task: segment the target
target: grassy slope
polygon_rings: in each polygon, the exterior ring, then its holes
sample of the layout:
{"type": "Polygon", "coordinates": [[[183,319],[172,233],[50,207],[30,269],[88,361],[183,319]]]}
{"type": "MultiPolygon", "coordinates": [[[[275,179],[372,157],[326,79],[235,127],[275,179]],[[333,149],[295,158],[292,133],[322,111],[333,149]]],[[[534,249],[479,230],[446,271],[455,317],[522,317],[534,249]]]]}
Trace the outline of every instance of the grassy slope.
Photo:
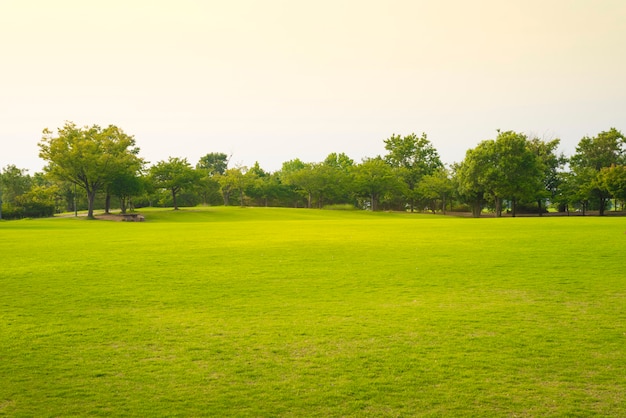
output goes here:
{"type": "Polygon", "coordinates": [[[148,210],[146,223],[119,223],[73,219],[30,220],[0,223],[0,415],[124,415],[353,416],[443,415],[560,416],[626,416],[626,280],[623,270],[626,225],[623,218],[465,219],[356,212],[247,208],[216,208],[178,211],[148,210]]]}

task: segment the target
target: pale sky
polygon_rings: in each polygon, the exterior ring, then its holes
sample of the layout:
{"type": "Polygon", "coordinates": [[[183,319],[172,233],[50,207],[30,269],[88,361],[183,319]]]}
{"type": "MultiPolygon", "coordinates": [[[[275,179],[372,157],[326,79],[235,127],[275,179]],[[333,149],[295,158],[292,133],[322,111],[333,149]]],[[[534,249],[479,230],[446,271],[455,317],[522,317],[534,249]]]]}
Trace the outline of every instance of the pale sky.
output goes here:
{"type": "Polygon", "coordinates": [[[257,160],[266,171],[279,170],[283,162],[296,158],[309,162],[320,162],[331,152],[344,152],[356,161],[385,153],[383,140],[394,134],[426,133],[445,163],[457,162],[482,140],[495,138],[496,129],[519,131],[548,139],[561,138],[561,150],[570,156],[581,138],[614,127],[626,132],[626,0],[259,0],[123,0],[0,0],[0,168],[12,163],[33,173],[45,165],[38,157],[38,144],[43,128],[57,129],[70,120],[80,126],[115,124],[136,139],[142,157],[154,164],[171,156],[185,158],[194,166],[200,157],[213,151],[232,154],[231,164],[251,166],[257,160]]]}

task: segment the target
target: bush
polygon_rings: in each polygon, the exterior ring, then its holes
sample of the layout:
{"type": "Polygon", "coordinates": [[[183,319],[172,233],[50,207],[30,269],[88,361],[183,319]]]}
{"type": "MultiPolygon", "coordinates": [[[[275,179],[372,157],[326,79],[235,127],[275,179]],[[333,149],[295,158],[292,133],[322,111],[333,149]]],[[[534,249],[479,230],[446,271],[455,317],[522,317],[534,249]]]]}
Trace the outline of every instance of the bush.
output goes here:
{"type": "Polygon", "coordinates": [[[54,204],[39,202],[27,202],[23,205],[2,204],[2,218],[9,220],[28,218],[34,218],[49,217],[53,216],[55,212],[55,208],[54,204]]]}
{"type": "Polygon", "coordinates": [[[8,220],[15,219],[19,219],[23,217],[22,215],[21,208],[13,206],[14,205],[3,203],[2,206],[2,219],[6,219],[8,220]]]}

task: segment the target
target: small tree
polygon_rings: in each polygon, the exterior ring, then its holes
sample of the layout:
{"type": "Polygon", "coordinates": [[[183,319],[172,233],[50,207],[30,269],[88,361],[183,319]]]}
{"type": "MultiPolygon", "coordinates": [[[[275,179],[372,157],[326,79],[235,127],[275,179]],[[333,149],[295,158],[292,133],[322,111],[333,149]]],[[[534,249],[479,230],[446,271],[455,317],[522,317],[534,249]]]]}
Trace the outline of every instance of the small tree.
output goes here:
{"type": "Polygon", "coordinates": [[[174,210],[178,210],[177,196],[180,191],[186,188],[193,188],[201,178],[202,174],[198,171],[193,169],[186,159],[183,158],[169,157],[168,161],[160,161],[149,170],[149,175],[153,182],[155,187],[168,190],[172,195],[174,210]]]}

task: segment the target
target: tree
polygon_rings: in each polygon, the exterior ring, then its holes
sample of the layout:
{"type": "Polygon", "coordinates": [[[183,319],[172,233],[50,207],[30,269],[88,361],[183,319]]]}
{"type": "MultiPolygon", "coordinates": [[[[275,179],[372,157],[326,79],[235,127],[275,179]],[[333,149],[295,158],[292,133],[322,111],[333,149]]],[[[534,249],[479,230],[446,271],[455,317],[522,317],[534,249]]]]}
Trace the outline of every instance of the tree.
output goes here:
{"type": "Polygon", "coordinates": [[[15,165],[7,165],[0,173],[0,219],[2,219],[2,204],[11,205],[15,203],[17,198],[30,190],[32,186],[32,180],[30,176],[26,174],[27,170],[17,168],[15,165]]]}
{"type": "Polygon", "coordinates": [[[418,195],[416,189],[417,185],[423,176],[432,174],[443,165],[437,152],[428,139],[424,132],[420,137],[413,133],[404,137],[394,134],[383,142],[388,153],[385,157],[385,161],[398,170],[400,175],[406,186],[404,189],[404,195],[410,206],[412,213],[418,195]]]}
{"type": "Polygon", "coordinates": [[[419,195],[433,202],[430,206],[433,213],[435,212],[436,208],[435,200],[441,200],[442,211],[445,215],[446,211],[446,205],[448,197],[453,193],[453,185],[448,172],[445,168],[440,168],[432,174],[425,175],[418,184],[417,189],[416,189],[419,195]]]}
{"type": "Polygon", "coordinates": [[[560,172],[568,159],[562,154],[557,154],[557,149],[561,140],[557,139],[549,141],[544,141],[536,137],[528,141],[527,145],[531,151],[535,154],[539,161],[543,174],[542,183],[544,188],[537,195],[537,201],[540,217],[543,213],[542,204],[546,199],[554,200],[557,196],[560,183],[560,172]]]}
{"type": "Polygon", "coordinates": [[[284,163],[283,162],[282,178],[285,184],[294,186],[305,194],[307,201],[307,207],[311,208],[314,194],[318,191],[321,184],[320,180],[316,172],[316,164],[312,163],[304,163],[297,159],[284,163]]]}
{"type": "Polygon", "coordinates": [[[110,191],[113,195],[118,197],[120,204],[121,213],[125,214],[128,207],[130,204],[132,210],[131,200],[132,196],[138,196],[143,192],[144,180],[139,176],[133,173],[125,172],[121,173],[114,177],[110,185],[110,191]]]}
{"type": "Polygon", "coordinates": [[[474,216],[479,216],[479,211],[477,205],[481,205],[480,200],[487,197],[494,202],[495,213],[497,217],[501,216],[503,200],[510,199],[512,206],[512,215],[516,216],[517,202],[521,199],[535,199],[542,187],[543,172],[538,158],[529,147],[526,136],[512,131],[498,132],[497,140],[482,141],[475,149],[467,151],[465,160],[460,166],[457,172],[460,195],[471,201],[474,206],[473,212],[474,216]],[[482,192],[482,198],[477,195],[482,192]]]}
{"type": "Polygon", "coordinates": [[[355,167],[355,175],[354,180],[357,193],[368,198],[370,210],[374,211],[378,209],[378,204],[382,195],[387,192],[395,191],[399,188],[398,179],[389,165],[380,157],[365,160],[360,164],[355,167]]]}
{"type": "Polygon", "coordinates": [[[602,187],[602,182],[597,178],[602,168],[607,168],[613,165],[624,165],[626,156],[626,139],[622,133],[614,128],[609,129],[611,130],[601,132],[595,137],[583,137],[576,148],[576,152],[571,159],[571,167],[573,172],[580,177],[588,178],[589,184],[584,186],[589,192],[589,198],[597,201],[600,216],[604,215],[606,205],[610,195],[607,189],[602,187]],[[590,169],[594,175],[590,174],[590,169]]]}
{"type": "Polygon", "coordinates": [[[249,177],[246,177],[247,167],[241,167],[227,169],[223,175],[218,176],[218,181],[221,187],[224,198],[224,203],[227,207],[230,203],[230,195],[234,192],[238,192],[240,196],[240,205],[244,207],[244,196],[248,183],[249,177]]]}
{"type": "Polygon", "coordinates": [[[200,170],[205,170],[211,176],[218,174],[224,174],[227,168],[230,158],[225,153],[213,152],[206,155],[200,158],[199,162],[197,163],[196,168],[200,170]]]}
{"type": "Polygon", "coordinates": [[[187,188],[193,188],[199,180],[202,174],[192,167],[185,158],[169,157],[168,161],[160,161],[149,169],[149,174],[156,187],[170,191],[173,201],[174,210],[178,210],[177,196],[180,191],[187,188]]]}
{"type": "Polygon", "coordinates": [[[56,178],[74,183],[86,191],[88,202],[88,217],[93,218],[94,203],[96,194],[110,182],[116,173],[131,171],[138,171],[144,162],[137,156],[140,149],[136,147],[134,138],[126,134],[118,127],[111,125],[103,129],[96,125],[89,127],[79,128],[71,122],[67,122],[64,127],[58,129],[58,135],[54,136],[50,130],[44,129],[42,139],[39,143],[39,157],[49,162],[44,170],[56,178]]]}
{"type": "Polygon", "coordinates": [[[13,203],[17,197],[29,191],[32,186],[32,178],[27,174],[27,170],[18,168],[14,165],[8,165],[3,168],[0,174],[0,186],[2,195],[5,203],[13,203]]]}
{"type": "Polygon", "coordinates": [[[622,165],[613,165],[610,167],[603,167],[600,171],[598,177],[600,187],[604,188],[614,199],[620,199],[623,203],[626,199],[626,166],[622,165]]]}
{"type": "Polygon", "coordinates": [[[325,193],[325,197],[329,203],[354,203],[354,195],[352,191],[353,186],[354,168],[354,161],[344,153],[331,153],[326,158],[322,164],[321,174],[325,177],[326,184],[325,193]]]}
{"type": "Polygon", "coordinates": [[[522,199],[530,199],[534,200],[542,188],[543,171],[538,158],[529,147],[526,135],[510,131],[499,132],[495,143],[493,159],[495,177],[499,179],[493,185],[493,189],[497,196],[510,199],[512,207],[512,216],[516,216],[518,202],[522,199]]]}
{"type": "Polygon", "coordinates": [[[279,190],[278,177],[272,175],[261,168],[258,162],[255,162],[254,166],[249,169],[245,174],[246,178],[247,178],[245,194],[258,203],[265,206],[269,206],[269,199],[277,197],[279,190]]]}
{"type": "Polygon", "coordinates": [[[477,147],[466,151],[465,159],[460,163],[453,166],[453,181],[455,182],[457,192],[461,201],[470,205],[473,217],[480,217],[484,206],[487,193],[487,183],[485,178],[490,162],[488,157],[489,153],[490,142],[482,141],[477,147]]]}

